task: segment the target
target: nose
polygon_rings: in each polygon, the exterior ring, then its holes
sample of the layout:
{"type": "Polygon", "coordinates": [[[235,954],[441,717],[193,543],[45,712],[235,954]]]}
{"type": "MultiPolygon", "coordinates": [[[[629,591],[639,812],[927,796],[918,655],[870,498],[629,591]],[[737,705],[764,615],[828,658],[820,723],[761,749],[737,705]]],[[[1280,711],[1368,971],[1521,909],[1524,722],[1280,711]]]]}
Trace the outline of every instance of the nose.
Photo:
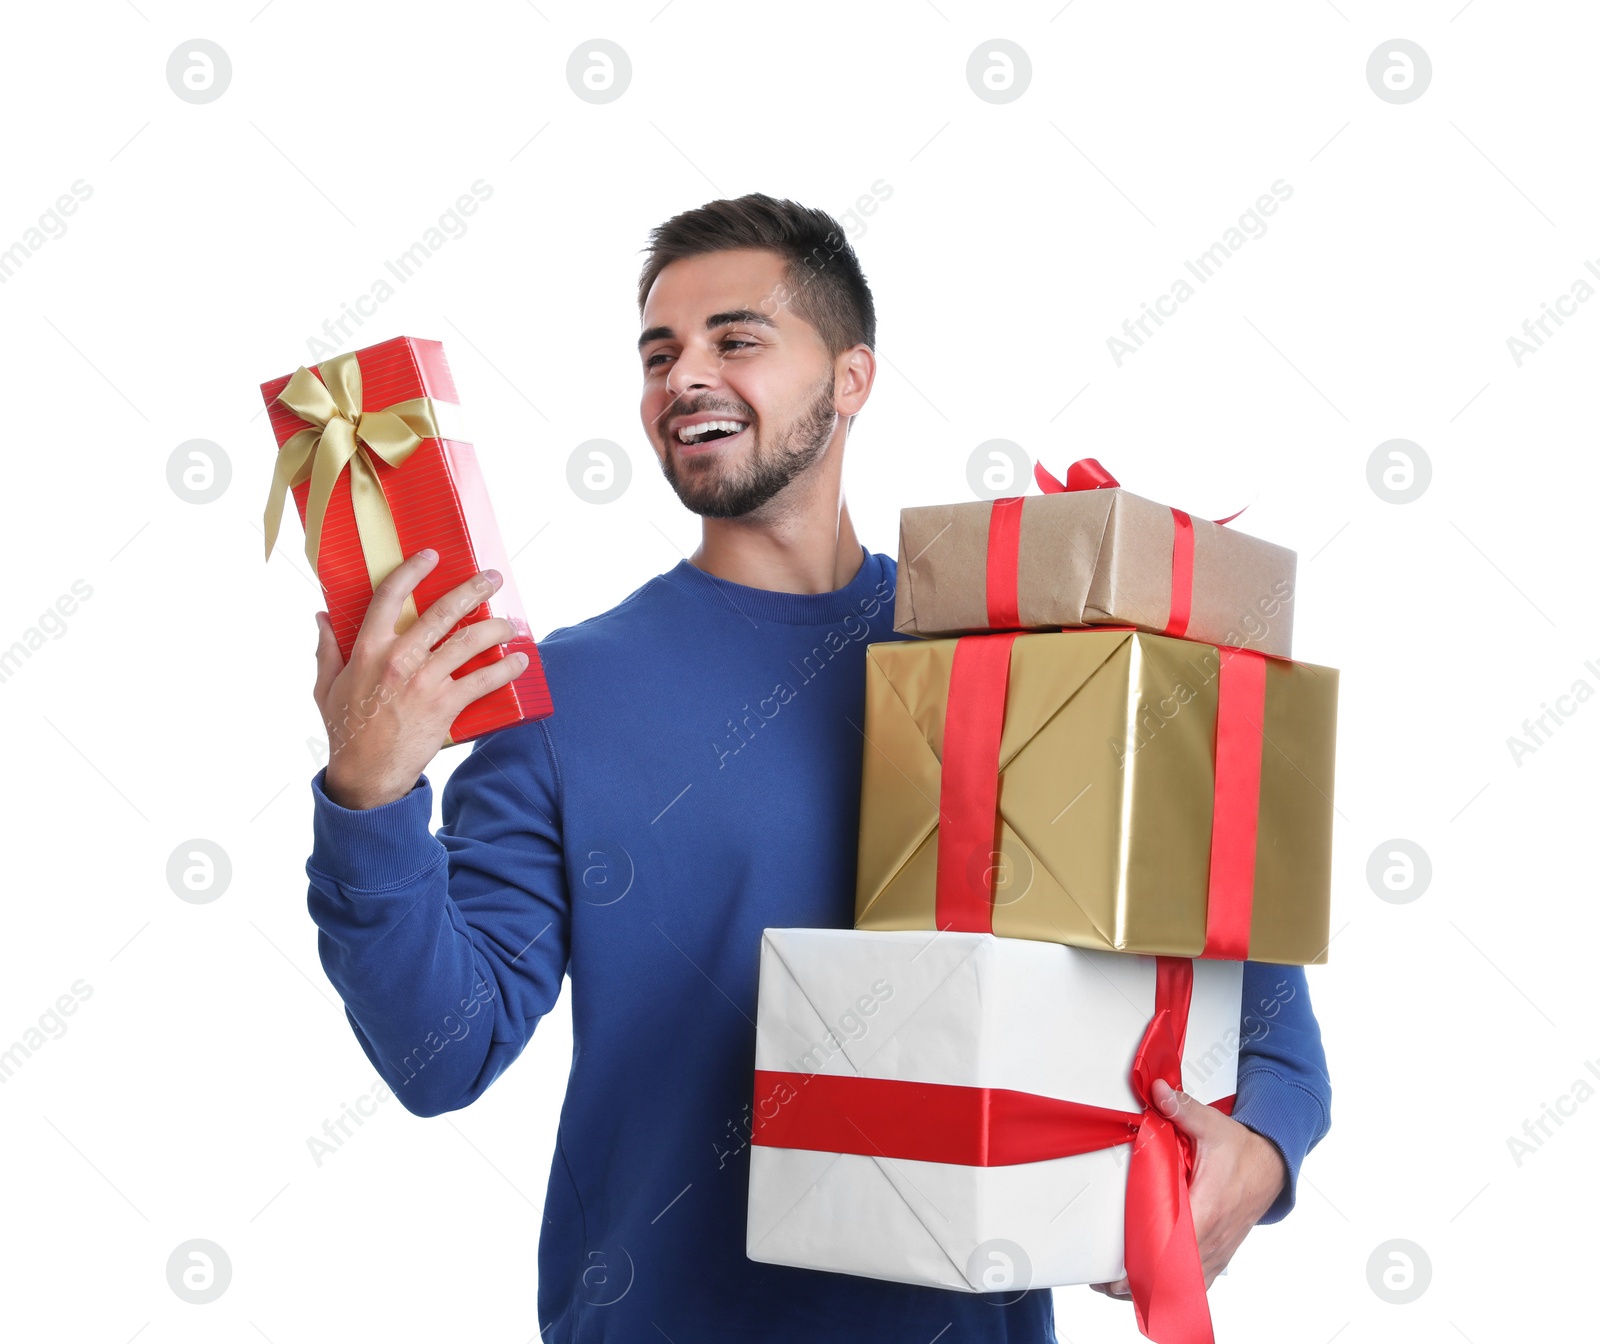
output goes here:
{"type": "Polygon", "coordinates": [[[681,396],[692,389],[714,386],[719,380],[720,356],[714,349],[691,344],[681,351],[674,361],[666,380],[667,389],[673,396],[681,396]]]}

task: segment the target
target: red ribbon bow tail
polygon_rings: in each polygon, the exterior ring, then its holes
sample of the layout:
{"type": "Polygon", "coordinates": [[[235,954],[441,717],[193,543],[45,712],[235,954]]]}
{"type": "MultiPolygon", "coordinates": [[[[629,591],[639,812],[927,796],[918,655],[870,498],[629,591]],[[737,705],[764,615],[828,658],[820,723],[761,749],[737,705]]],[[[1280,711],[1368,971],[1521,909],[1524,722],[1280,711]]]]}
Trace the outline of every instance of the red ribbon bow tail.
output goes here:
{"type": "Polygon", "coordinates": [[[1152,1086],[1157,1077],[1181,1091],[1182,1052],[1193,985],[1193,962],[1184,958],[1157,958],[1155,1010],[1135,1054],[1130,1081],[1143,1109],[1130,1160],[1125,1200],[1125,1269],[1139,1330],[1158,1344],[1215,1344],[1189,1197],[1189,1181],[1195,1155],[1190,1138],[1156,1108],[1152,1086]]]}
{"type": "Polygon", "coordinates": [[[1127,1186],[1125,1268],[1140,1333],[1159,1344],[1215,1344],[1202,1266],[1189,1199],[1187,1162],[1174,1124],[1158,1113],[1147,1110],[1134,1144],[1127,1186]]]}

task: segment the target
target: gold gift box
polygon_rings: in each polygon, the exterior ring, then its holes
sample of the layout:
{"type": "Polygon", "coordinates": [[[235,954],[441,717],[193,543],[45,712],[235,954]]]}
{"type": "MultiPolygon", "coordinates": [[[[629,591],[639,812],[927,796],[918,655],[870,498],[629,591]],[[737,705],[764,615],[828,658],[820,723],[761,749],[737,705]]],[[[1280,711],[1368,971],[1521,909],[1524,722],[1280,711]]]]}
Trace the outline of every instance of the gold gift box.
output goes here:
{"type": "MultiPolygon", "coordinates": [[[[1221,652],[1212,645],[1134,631],[1071,630],[1014,637],[1000,746],[992,931],[996,934],[1141,954],[1196,956],[1205,948],[1215,779],[1214,752],[1221,652]]],[[[868,646],[855,928],[934,930],[945,709],[957,639],[882,641],[868,646]]],[[[1262,749],[1249,959],[1287,964],[1324,963],[1328,944],[1337,670],[1267,657],[1261,724],[1262,749]]]]}

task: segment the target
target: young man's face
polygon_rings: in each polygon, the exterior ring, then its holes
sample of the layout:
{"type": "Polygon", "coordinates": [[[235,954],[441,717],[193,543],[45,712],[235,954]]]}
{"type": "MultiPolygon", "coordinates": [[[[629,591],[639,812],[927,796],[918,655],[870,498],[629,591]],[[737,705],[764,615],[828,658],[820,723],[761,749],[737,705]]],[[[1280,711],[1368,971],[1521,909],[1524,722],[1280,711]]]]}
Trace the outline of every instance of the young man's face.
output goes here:
{"type": "Polygon", "coordinates": [[[793,311],[784,282],[785,259],[766,249],[735,249],[682,259],[665,266],[651,287],[643,311],[641,420],[668,480],[687,509],[704,517],[741,517],[767,503],[824,454],[837,428],[833,363],[818,331],[793,311]],[[692,432],[714,421],[733,434],[692,432]]]}

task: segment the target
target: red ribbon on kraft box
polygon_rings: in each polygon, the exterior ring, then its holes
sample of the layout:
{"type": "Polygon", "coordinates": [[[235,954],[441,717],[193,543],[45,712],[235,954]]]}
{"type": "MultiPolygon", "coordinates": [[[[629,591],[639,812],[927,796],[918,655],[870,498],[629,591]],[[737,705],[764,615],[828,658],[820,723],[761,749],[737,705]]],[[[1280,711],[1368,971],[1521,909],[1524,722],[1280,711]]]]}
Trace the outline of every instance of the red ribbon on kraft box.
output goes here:
{"type": "MultiPolygon", "coordinates": [[[[986,578],[987,624],[996,630],[1021,625],[1018,607],[1018,564],[1023,496],[1001,497],[991,501],[986,578]]],[[[1162,634],[1182,638],[1188,630],[1192,603],[1194,562],[1194,529],[1191,515],[1173,506],[1174,538],[1171,566],[1172,577],[1169,616],[1162,634]]],[[[1045,494],[1097,489],[1120,488],[1120,482],[1094,458],[1084,458],[1070,464],[1064,483],[1036,462],[1033,476],[1045,494]]],[[[1224,524],[1239,516],[1242,510],[1214,522],[1224,524]]]]}

